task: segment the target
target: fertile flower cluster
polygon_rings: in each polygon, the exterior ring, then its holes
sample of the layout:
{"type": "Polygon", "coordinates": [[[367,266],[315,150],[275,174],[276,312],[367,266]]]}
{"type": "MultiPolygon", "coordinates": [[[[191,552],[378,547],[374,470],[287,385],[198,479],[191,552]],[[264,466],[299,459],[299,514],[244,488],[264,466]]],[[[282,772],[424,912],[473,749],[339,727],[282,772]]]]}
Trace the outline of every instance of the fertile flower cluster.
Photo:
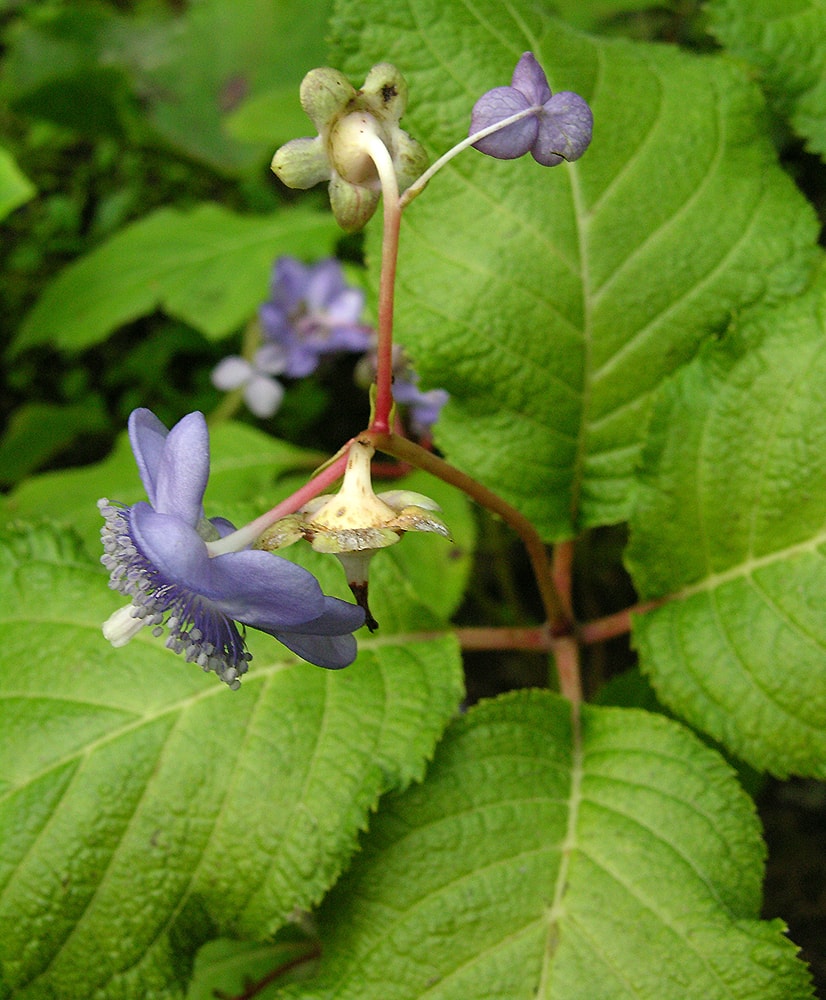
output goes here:
{"type": "Polygon", "coordinates": [[[400,189],[404,190],[427,167],[427,156],[420,144],[398,126],[407,106],[407,84],[401,73],[389,63],[380,63],[371,69],[361,89],[356,91],[340,71],[329,68],[313,69],[303,80],[300,91],[301,104],[319,133],[316,137],[298,138],[287,143],[274,154],[271,168],[287,187],[305,189],[327,180],[332,209],[338,223],[346,231],[359,229],[371,218],[379,201],[381,183],[375,159],[376,155],[388,157],[400,189]]]}
{"type": "Polygon", "coordinates": [[[244,399],[251,412],[262,419],[271,416],[279,409],[284,393],[284,387],[274,376],[282,375],[292,378],[303,378],[315,371],[323,355],[344,351],[361,352],[368,350],[373,338],[373,329],[360,321],[364,306],[364,292],[346,284],[340,262],[333,258],[325,259],[313,265],[306,265],[292,257],[282,256],[274,264],[271,286],[271,298],[260,307],[259,318],[264,341],[251,361],[234,355],[223,359],[212,372],[213,385],[224,391],[243,389],[244,399]]]}
{"type": "Polygon", "coordinates": [[[104,549],[102,561],[110,571],[110,586],[128,598],[130,603],[113,614],[104,626],[104,635],[116,646],[122,646],[148,625],[156,636],[168,629],[167,645],[236,689],[251,657],[236,622],[267,632],[305,659],[320,666],[336,669],[349,665],[357,655],[353,631],[364,623],[364,612],[358,607],[323,594],[315,578],[301,567],[263,551],[246,548],[212,557],[207,542],[229,535],[235,529],[226,519],[205,519],[202,503],[209,472],[209,440],[204,416],[196,412],[185,417],[170,431],[147,409],[136,409],[129,418],[129,435],[139,472],[150,501],[122,507],[103,499],[98,505],[105,522],[101,532],[104,549]]]}

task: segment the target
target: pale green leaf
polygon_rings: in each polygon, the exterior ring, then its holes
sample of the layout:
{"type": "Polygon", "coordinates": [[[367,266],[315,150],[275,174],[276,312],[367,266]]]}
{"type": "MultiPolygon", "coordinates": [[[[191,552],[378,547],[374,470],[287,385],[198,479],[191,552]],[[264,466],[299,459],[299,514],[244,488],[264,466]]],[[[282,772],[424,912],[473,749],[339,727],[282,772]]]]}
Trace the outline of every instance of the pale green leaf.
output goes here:
{"type": "Polygon", "coordinates": [[[711,0],[707,5],[710,28],[720,42],[733,53],[747,60],[756,67],[771,99],[781,113],[790,116],[793,127],[807,142],[808,148],[826,157],[826,0],[751,0],[747,3],[737,0],[711,0]]]}
{"type": "Polygon", "coordinates": [[[0,941],[0,969],[16,998],[54,997],[71,1000],[182,996],[198,946],[215,935],[263,938],[288,921],[297,909],[313,906],[340,874],[381,792],[422,779],[425,761],[462,695],[457,645],[448,635],[423,641],[410,632],[364,640],[357,663],[343,671],[326,671],[297,660],[272,638],[250,631],[247,637],[255,660],[239,692],[233,692],[168,650],[146,630],[123,649],[113,649],[101,636],[100,624],[123,600],[107,590],[101,567],[72,558],[62,564],[53,545],[39,558],[42,534],[31,535],[28,553],[20,543],[6,554],[0,575],[0,840],[0,915],[5,929],[0,941]]]}
{"type": "MultiPolygon", "coordinates": [[[[653,391],[738,309],[751,302],[797,291],[810,273],[817,227],[811,208],[780,168],[763,126],[760,94],[740,70],[721,57],[695,57],[674,49],[585,37],[529,8],[485,0],[447,6],[436,0],[410,0],[401,4],[340,0],[333,26],[339,63],[358,84],[371,64],[386,58],[402,68],[411,90],[404,126],[436,156],[466,135],[472,105],[485,90],[508,82],[521,52],[531,49],[547,71],[552,90],[576,90],[592,103],[595,119],[594,142],[579,162],[546,170],[531,160],[496,161],[469,149],[450,164],[406,210],[402,228],[397,300],[397,338],[410,349],[425,387],[444,386],[452,395],[437,427],[437,441],[452,462],[486,483],[523,511],[549,540],[569,536],[581,528],[624,519],[653,391]]],[[[378,262],[379,227],[373,225],[371,263],[378,262]]]]}
{"type": "Polygon", "coordinates": [[[36,195],[36,188],[20,170],[9,152],[4,148],[0,146],[0,219],[2,219],[15,209],[36,195]]]}
{"type": "Polygon", "coordinates": [[[303,209],[284,209],[271,216],[239,216],[215,204],[205,203],[190,211],[164,208],[130,225],[95,250],[68,266],[47,288],[25,320],[12,347],[16,350],[45,342],[66,350],[80,350],[103,340],[118,327],[159,308],[199,329],[209,338],[218,339],[234,331],[255,316],[258,306],[268,297],[271,268],[277,255],[287,253],[300,257],[318,258],[330,254],[336,230],[331,218],[303,209]]]}
{"type": "Polygon", "coordinates": [[[479,705],[447,731],[424,785],[386,798],[350,870],[321,906],[320,921],[323,949],[319,979],[285,990],[281,996],[308,1000],[622,1000],[802,1000],[811,996],[807,971],[777,923],[758,921],[763,848],[754,808],[723,760],[677,723],[637,710],[585,707],[579,731],[566,702],[546,692],[521,692],[479,705]]]}
{"type": "Polygon", "coordinates": [[[311,4],[293,0],[203,0],[189,5],[172,30],[167,30],[158,47],[135,55],[135,70],[142,90],[148,98],[148,116],[153,125],[172,145],[224,172],[247,170],[269,160],[278,143],[290,138],[279,125],[280,114],[273,119],[272,132],[248,135],[232,126],[233,115],[244,102],[279,86],[292,88],[295,95],[306,72],[324,62],[326,25],[331,0],[316,0],[311,4]]]}
{"type": "Polygon", "coordinates": [[[313,126],[300,104],[298,86],[292,81],[273,87],[244,101],[226,120],[226,130],[230,135],[247,142],[267,142],[272,148],[272,153],[280,145],[292,139],[313,132],[313,126]]]}
{"type": "Polygon", "coordinates": [[[665,388],[653,415],[650,443],[645,451],[637,502],[632,516],[628,564],[642,598],[669,598],[666,604],[636,619],[634,633],[643,665],[664,703],[754,766],[783,776],[791,772],[826,777],[826,527],[826,277],[822,277],[810,293],[780,308],[756,312],[699,357],[665,388]]]}

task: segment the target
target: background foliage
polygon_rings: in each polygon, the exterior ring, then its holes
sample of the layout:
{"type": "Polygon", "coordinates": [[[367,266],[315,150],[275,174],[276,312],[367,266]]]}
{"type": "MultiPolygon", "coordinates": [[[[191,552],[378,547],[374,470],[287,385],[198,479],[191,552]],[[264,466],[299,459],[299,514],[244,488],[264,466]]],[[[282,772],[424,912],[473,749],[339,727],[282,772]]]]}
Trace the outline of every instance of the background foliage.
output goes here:
{"type": "MultiPolygon", "coordinates": [[[[0,915],[0,997],[16,1000],[247,995],[322,998],[801,998],[814,996],[810,970],[824,978],[825,861],[815,832],[826,818],[826,634],[823,623],[826,468],[826,285],[819,233],[826,188],[823,0],[721,0],[650,7],[640,0],[534,3],[347,0],[309,5],[284,0],[3,3],[0,193],[3,333],[0,541],[0,915]],[[271,261],[285,252],[310,261],[335,252],[371,293],[378,284],[379,223],[346,240],[334,229],[322,189],[297,196],[280,188],[267,170],[275,146],[310,129],[297,104],[298,82],[313,65],[339,65],[357,85],[374,62],[389,58],[405,72],[412,98],[403,124],[435,156],[464,136],[474,99],[506,81],[524,50],[536,53],[554,89],[575,89],[593,104],[594,143],[581,162],[551,170],[464,153],[404,213],[396,329],[427,386],[451,391],[434,442],[448,459],[516,504],[550,544],[574,543],[574,596],[591,703],[578,716],[548,685],[545,659],[516,652],[461,654],[463,626],[534,624],[540,614],[524,558],[508,533],[443,484],[414,472],[409,486],[439,499],[454,540],[411,537],[376,557],[371,604],[381,627],[345,672],[322,672],[253,633],[254,668],[234,695],[142,634],[121,651],[103,641],[99,624],[117,605],[98,562],[99,496],[132,503],[142,495],[122,426],[134,405],[147,405],[169,424],[195,408],[213,415],[213,465],[206,510],[243,522],[273,505],[366,421],[367,401],[345,364],[288,387],[286,406],[262,426],[227,412],[208,375],[220,356],[234,351],[267,292],[271,261]],[[632,642],[590,643],[587,623],[638,601],[632,642]],[[767,900],[761,901],[767,850],[752,795],[771,839],[767,900]]],[[[294,549],[330,593],[347,594],[338,569],[316,553],[294,549]]]]}

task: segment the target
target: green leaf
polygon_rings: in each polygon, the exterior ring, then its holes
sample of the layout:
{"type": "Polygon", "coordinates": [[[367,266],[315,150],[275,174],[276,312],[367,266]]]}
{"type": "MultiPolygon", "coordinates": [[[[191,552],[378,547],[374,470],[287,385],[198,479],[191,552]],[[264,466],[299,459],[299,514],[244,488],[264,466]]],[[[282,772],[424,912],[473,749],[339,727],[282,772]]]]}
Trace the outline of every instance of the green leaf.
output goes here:
{"type": "Polygon", "coordinates": [[[10,153],[4,147],[0,146],[0,220],[4,218],[16,208],[32,198],[36,193],[35,187],[19,169],[10,153]]]}
{"type": "MultiPolygon", "coordinates": [[[[299,910],[313,906],[339,875],[381,793],[422,778],[426,759],[461,697],[461,669],[456,644],[448,634],[423,640],[411,631],[364,640],[357,663],[344,671],[326,671],[298,661],[270,637],[250,631],[247,638],[255,659],[240,691],[233,693],[172,653],[147,629],[123,649],[114,650],[102,637],[99,625],[123,600],[107,590],[101,568],[73,557],[59,562],[60,545],[43,546],[42,531],[5,548],[0,572],[0,806],[0,916],[6,929],[0,940],[1,974],[19,1000],[48,996],[71,1000],[182,996],[199,946],[214,936],[267,937],[299,910]]],[[[416,605],[409,607],[408,627],[418,619],[416,605]]]]}
{"type": "Polygon", "coordinates": [[[298,87],[293,79],[286,83],[268,89],[245,100],[226,120],[226,131],[237,139],[249,142],[269,143],[273,152],[280,144],[313,131],[312,125],[300,104],[298,87]]]}
{"type": "Polygon", "coordinates": [[[254,316],[259,304],[267,298],[272,264],[279,252],[316,258],[329,253],[337,230],[331,218],[305,209],[285,209],[270,217],[239,216],[214,204],[205,203],[190,211],[163,208],[130,225],[95,250],[70,265],[47,288],[25,320],[13,345],[14,352],[44,342],[66,350],[82,350],[107,338],[117,327],[159,308],[201,330],[209,339],[223,338],[254,316]]]}
{"type": "Polygon", "coordinates": [[[705,352],[664,389],[654,413],[631,524],[628,566],[643,599],[668,597],[666,604],[636,619],[633,633],[643,664],[663,703],[757,768],[779,775],[798,773],[826,777],[826,628],[822,612],[826,584],[826,271],[809,294],[773,310],[758,310],[705,352]]]}
{"type": "Polygon", "coordinates": [[[119,57],[124,41],[134,29],[127,20],[102,5],[86,2],[68,6],[50,4],[32,5],[26,16],[13,23],[9,34],[7,55],[4,61],[3,95],[18,113],[51,121],[91,136],[111,135],[121,138],[137,109],[123,65],[119,57]]]}
{"type": "MultiPolygon", "coordinates": [[[[548,540],[568,537],[584,527],[623,520],[628,514],[632,474],[643,441],[652,392],[695,353],[701,341],[724,326],[732,309],[798,291],[811,272],[817,226],[810,206],[781,169],[763,128],[760,96],[740,70],[721,57],[695,57],[671,48],[587,38],[540,14],[493,0],[446,5],[437,0],[413,0],[403,5],[340,0],[332,26],[340,65],[358,82],[373,61],[394,61],[409,79],[410,101],[403,125],[436,156],[466,135],[472,105],[484,91],[509,81],[519,54],[530,48],[547,71],[552,90],[576,90],[592,103],[595,119],[594,142],[580,161],[548,170],[530,160],[499,162],[469,150],[450,163],[409,207],[403,220],[397,294],[397,335],[411,352],[425,388],[442,385],[452,396],[437,427],[437,441],[452,462],[492,487],[529,517],[548,540]]],[[[371,259],[376,267],[380,233],[373,226],[371,259]]]]}
{"type": "Polygon", "coordinates": [[[579,731],[566,702],[546,692],[519,692],[479,705],[449,728],[423,786],[386,798],[350,870],[324,902],[319,916],[324,951],[318,980],[286,989],[284,997],[320,1000],[467,1000],[624,1000],[801,1000],[811,996],[807,971],[777,923],[758,921],[763,848],[753,806],[722,759],[676,722],[636,710],[585,707],[579,731]]]}
{"type": "MultiPolygon", "coordinates": [[[[193,977],[186,995],[186,1000],[215,1000],[219,990],[227,997],[241,995],[248,983],[259,981],[276,969],[300,959],[311,951],[306,941],[284,939],[271,943],[248,942],[225,939],[218,939],[208,943],[199,951],[195,961],[193,977]]],[[[256,1000],[274,1000],[276,986],[272,985],[255,994],[256,1000]]]]}
{"type": "Polygon", "coordinates": [[[710,29],[721,43],[736,55],[748,61],[756,67],[771,99],[781,114],[790,116],[793,127],[807,142],[807,148],[826,157],[826,0],[757,0],[747,3],[736,0],[711,0],[707,5],[710,29]]]}
{"type": "Polygon", "coordinates": [[[642,12],[660,6],[652,0],[553,0],[552,7],[554,12],[567,23],[581,30],[596,30],[608,23],[625,15],[642,12]]]}
{"type": "MultiPolygon", "coordinates": [[[[249,137],[231,127],[233,115],[245,99],[253,98],[278,86],[291,87],[295,96],[305,72],[324,62],[326,23],[331,0],[318,0],[311,4],[290,0],[204,0],[188,6],[172,31],[167,31],[157,47],[133,54],[138,87],[147,95],[149,120],[171,145],[219,170],[232,173],[252,169],[271,157],[278,142],[293,137],[281,135],[276,116],[271,133],[249,137]]],[[[311,124],[305,118],[304,129],[308,133],[311,124]]]]}
{"type": "MultiPolygon", "coordinates": [[[[120,438],[111,456],[94,466],[43,474],[26,481],[7,497],[0,499],[0,523],[19,521],[46,521],[70,527],[80,535],[90,552],[98,552],[101,518],[95,502],[103,496],[127,505],[146,498],[125,432],[120,438]]],[[[260,513],[278,500],[274,483],[284,473],[300,468],[310,471],[321,461],[319,457],[241,423],[222,423],[211,430],[211,472],[206,504],[208,516],[225,515],[227,505],[242,501],[260,513]]]]}
{"type": "Polygon", "coordinates": [[[27,403],[15,410],[10,419],[8,427],[0,440],[0,483],[7,485],[15,483],[41,466],[70,445],[81,435],[108,430],[108,423],[100,399],[96,396],[89,396],[81,402],[70,405],[62,405],[43,403],[27,403]]]}

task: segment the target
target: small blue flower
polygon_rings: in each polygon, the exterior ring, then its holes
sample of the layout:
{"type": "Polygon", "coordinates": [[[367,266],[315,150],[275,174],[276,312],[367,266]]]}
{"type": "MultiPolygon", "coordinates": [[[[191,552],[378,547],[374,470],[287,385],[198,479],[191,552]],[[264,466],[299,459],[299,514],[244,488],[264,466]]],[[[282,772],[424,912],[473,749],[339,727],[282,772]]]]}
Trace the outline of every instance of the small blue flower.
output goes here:
{"type": "Polygon", "coordinates": [[[209,472],[209,439],[203,414],[189,413],[170,432],[150,410],[138,409],[129,416],[130,441],[149,501],[122,507],[101,499],[98,505],[105,520],[101,533],[105,552],[100,561],[110,570],[110,585],[131,601],[104,624],[104,635],[116,646],[124,645],[146,625],[158,636],[168,629],[167,645],[236,689],[251,657],[236,622],[267,632],[305,659],[320,666],[336,669],[349,665],[357,655],[353,631],[364,623],[363,609],[323,594],[316,579],[301,567],[264,551],[245,549],[211,557],[206,542],[227,536],[235,528],[225,519],[205,520],[202,503],[209,472]]]}
{"type": "Polygon", "coordinates": [[[590,144],[593,127],[593,115],[587,102],[579,94],[563,91],[552,96],[545,73],[531,52],[525,52],[517,63],[510,86],[497,87],[485,93],[475,104],[472,113],[469,135],[473,135],[518,113],[533,112],[474,143],[475,148],[488,155],[502,159],[517,158],[530,151],[535,160],[546,167],[579,158],[590,144]]]}
{"type": "Polygon", "coordinates": [[[364,291],[346,285],[340,262],[333,258],[323,260],[313,265],[306,265],[288,255],[277,260],[274,268],[270,299],[261,308],[259,314],[265,339],[281,347],[287,353],[282,373],[291,378],[305,377],[317,369],[321,355],[343,351],[362,352],[368,348],[373,338],[373,329],[360,322],[364,304],[364,291]]]}

